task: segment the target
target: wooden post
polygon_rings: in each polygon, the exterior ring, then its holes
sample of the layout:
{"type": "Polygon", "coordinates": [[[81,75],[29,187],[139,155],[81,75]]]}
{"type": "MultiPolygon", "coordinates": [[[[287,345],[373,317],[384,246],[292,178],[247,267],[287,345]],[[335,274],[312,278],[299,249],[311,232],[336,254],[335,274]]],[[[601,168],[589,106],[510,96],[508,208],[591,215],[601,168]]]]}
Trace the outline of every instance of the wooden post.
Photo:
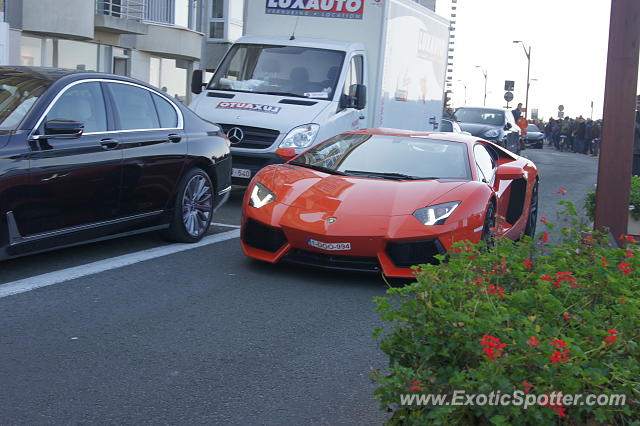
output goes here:
{"type": "Polygon", "coordinates": [[[632,164],[635,122],[636,92],[638,73],[640,38],[640,0],[612,0],[606,81],[605,90],[603,122],[596,202],[595,229],[611,232],[617,240],[621,234],[627,233],[629,199],[632,164]]]}

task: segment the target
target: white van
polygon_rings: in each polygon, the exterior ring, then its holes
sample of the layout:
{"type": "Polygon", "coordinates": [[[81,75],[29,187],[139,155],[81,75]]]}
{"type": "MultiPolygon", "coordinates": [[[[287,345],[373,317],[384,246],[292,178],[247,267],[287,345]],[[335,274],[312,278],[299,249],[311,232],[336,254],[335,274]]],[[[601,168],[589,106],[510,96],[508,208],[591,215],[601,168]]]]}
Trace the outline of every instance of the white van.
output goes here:
{"type": "Polygon", "coordinates": [[[409,0],[324,0],[320,1],[256,0],[247,3],[245,28],[248,35],[237,40],[224,57],[210,82],[203,85],[201,69],[194,72],[192,90],[197,95],[190,106],[201,117],[219,124],[231,140],[232,146],[234,183],[245,184],[261,168],[268,164],[279,163],[308,148],[341,132],[364,128],[381,127],[436,131],[442,115],[447,59],[449,26],[447,21],[424,7],[409,0]]]}

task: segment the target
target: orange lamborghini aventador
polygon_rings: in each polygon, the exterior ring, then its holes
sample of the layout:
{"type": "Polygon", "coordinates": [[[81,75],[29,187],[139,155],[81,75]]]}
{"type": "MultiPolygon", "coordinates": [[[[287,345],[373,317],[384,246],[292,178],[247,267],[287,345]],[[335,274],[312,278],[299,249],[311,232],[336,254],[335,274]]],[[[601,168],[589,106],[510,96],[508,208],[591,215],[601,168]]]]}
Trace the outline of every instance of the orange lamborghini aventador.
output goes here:
{"type": "Polygon", "coordinates": [[[470,240],[474,242],[495,237],[517,238],[535,233],[538,209],[538,172],[532,162],[490,142],[463,134],[445,133],[422,133],[388,129],[371,129],[344,133],[319,144],[284,164],[268,166],[257,173],[249,185],[244,198],[241,237],[242,248],[248,256],[271,263],[283,261],[330,269],[381,272],[390,277],[412,277],[411,265],[436,262],[435,255],[446,253],[456,241],[470,240]],[[500,227],[495,226],[497,216],[504,217],[500,227]]]}

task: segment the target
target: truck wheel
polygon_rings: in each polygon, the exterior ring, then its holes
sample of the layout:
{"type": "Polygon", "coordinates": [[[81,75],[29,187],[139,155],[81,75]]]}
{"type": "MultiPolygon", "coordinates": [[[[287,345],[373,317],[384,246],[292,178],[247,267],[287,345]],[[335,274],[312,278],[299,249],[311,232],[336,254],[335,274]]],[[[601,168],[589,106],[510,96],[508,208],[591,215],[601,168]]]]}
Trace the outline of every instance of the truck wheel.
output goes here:
{"type": "Polygon", "coordinates": [[[178,188],[173,218],[169,228],[166,232],[166,237],[172,241],[186,243],[193,243],[201,240],[206,233],[211,223],[213,211],[213,186],[210,178],[201,168],[193,168],[184,175],[180,183],[178,188]]]}

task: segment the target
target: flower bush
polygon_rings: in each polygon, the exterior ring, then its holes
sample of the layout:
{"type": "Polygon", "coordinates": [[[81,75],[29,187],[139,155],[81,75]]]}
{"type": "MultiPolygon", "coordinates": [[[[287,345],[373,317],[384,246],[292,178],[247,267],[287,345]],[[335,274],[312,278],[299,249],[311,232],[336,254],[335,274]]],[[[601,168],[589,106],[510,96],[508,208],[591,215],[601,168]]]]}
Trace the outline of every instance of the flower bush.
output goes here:
{"type": "MultiPolygon", "coordinates": [[[[636,220],[640,220],[640,176],[632,176],[630,194],[630,206],[633,206],[633,210],[630,211],[631,217],[636,220]]],[[[584,205],[587,215],[591,221],[595,221],[595,210],[596,190],[592,189],[587,194],[584,205]]]]}
{"type": "Polygon", "coordinates": [[[388,325],[374,330],[374,336],[389,359],[389,370],[373,372],[379,388],[374,392],[383,409],[393,411],[390,424],[612,424],[639,424],[640,414],[640,248],[632,237],[627,237],[627,248],[614,248],[605,236],[582,230],[574,205],[562,200],[564,221],[555,225],[543,217],[541,222],[546,229],[535,238],[525,237],[519,242],[499,241],[489,250],[478,245],[458,243],[442,264],[415,266],[417,282],[401,288],[390,288],[388,297],[376,298],[377,310],[388,325]],[[467,395],[496,392],[507,395],[519,390],[526,394],[625,394],[625,406],[537,405],[531,407],[490,405],[432,406],[402,405],[400,395],[415,394],[451,394],[463,390],[467,395]],[[562,240],[553,247],[547,243],[548,231],[562,234],[562,240]]]}

